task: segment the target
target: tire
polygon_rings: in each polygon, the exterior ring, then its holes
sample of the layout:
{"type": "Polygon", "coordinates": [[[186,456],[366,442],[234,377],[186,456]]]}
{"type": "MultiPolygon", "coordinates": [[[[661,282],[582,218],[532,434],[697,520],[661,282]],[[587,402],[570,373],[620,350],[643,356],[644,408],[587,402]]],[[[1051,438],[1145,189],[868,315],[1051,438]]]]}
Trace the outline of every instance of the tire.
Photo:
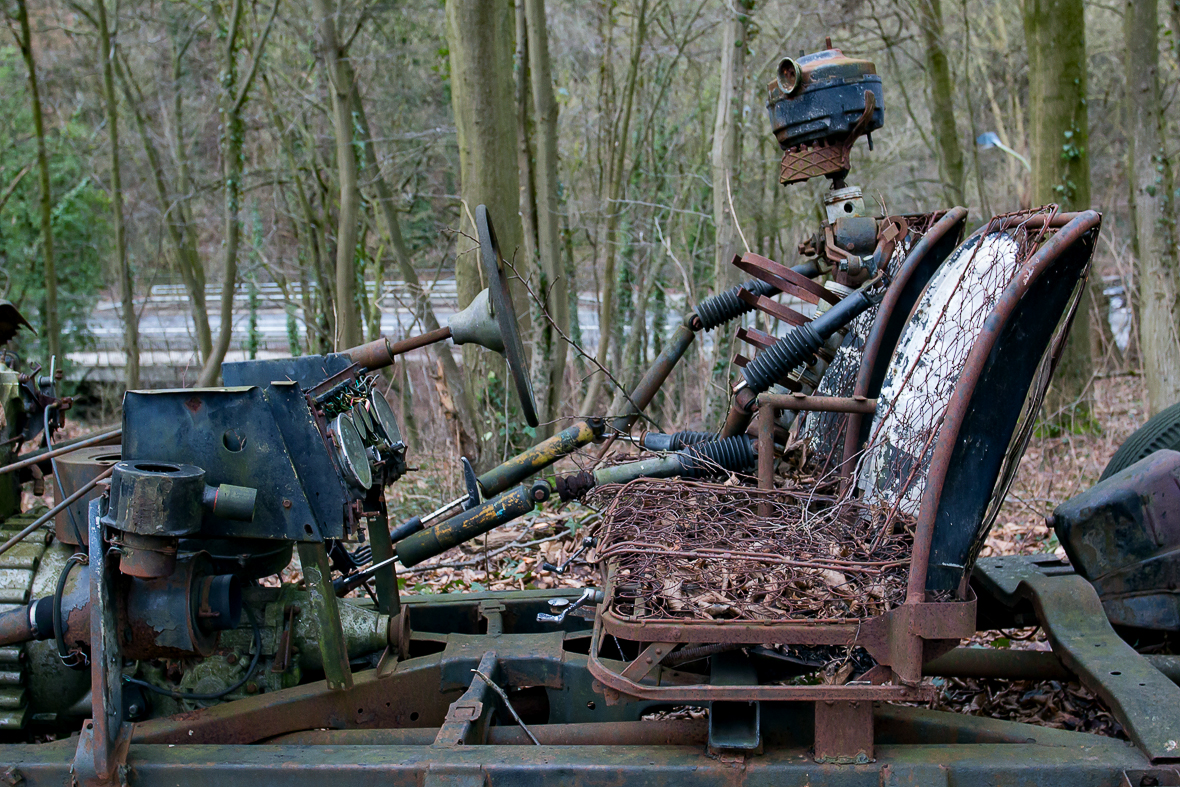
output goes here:
{"type": "Polygon", "coordinates": [[[1166,449],[1180,451],[1180,402],[1163,410],[1130,435],[1115,453],[1104,470],[1099,480],[1104,480],[1157,451],[1166,449]]]}

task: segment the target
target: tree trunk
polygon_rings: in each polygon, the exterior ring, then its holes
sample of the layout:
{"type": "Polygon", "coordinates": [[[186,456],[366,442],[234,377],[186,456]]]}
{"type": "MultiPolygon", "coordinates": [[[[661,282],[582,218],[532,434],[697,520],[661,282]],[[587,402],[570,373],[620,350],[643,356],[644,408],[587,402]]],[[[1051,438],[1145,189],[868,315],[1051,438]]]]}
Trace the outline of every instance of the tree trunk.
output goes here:
{"type": "MultiPolygon", "coordinates": [[[[734,254],[745,250],[740,240],[739,218],[733,212],[735,195],[739,194],[738,177],[742,153],[741,122],[745,98],[744,94],[749,0],[733,0],[724,13],[718,99],[716,109],[711,155],[713,214],[715,233],[713,289],[717,294],[741,281],[741,271],[731,264],[734,254]]],[[[724,368],[733,348],[733,332],[717,331],[714,336],[711,366],[715,369],[724,368]]],[[[725,388],[707,386],[705,399],[706,423],[718,409],[727,407],[725,388]]]]}
{"type": "MultiPolygon", "coordinates": [[[[523,0],[515,0],[515,48],[513,65],[515,114],[517,134],[518,188],[519,213],[522,226],[522,258],[525,263],[520,269],[523,274],[533,279],[536,290],[544,293],[547,283],[539,264],[537,249],[537,210],[531,135],[531,93],[529,81],[529,45],[525,6],[523,0]]],[[[541,426],[540,437],[549,437],[548,392],[550,356],[545,345],[547,323],[540,304],[530,302],[529,311],[534,333],[530,338],[532,349],[529,376],[532,381],[541,426]]]]}
{"type": "Polygon", "coordinates": [[[115,45],[111,37],[104,0],[95,0],[94,11],[98,34],[98,55],[101,68],[109,147],[110,187],[116,268],[119,277],[122,314],[124,324],[125,382],[127,389],[139,388],[139,360],[138,316],[135,311],[133,281],[128,258],[123,210],[123,196],[120,166],[118,127],[118,99],[114,81],[115,45]]]}
{"type": "Polygon", "coordinates": [[[188,237],[192,232],[186,220],[187,213],[182,208],[179,200],[169,191],[160,153],[151,136],[142,108],[144,101],[138,87],[133,88],[130,70],[116,61],[116,71],[125,101],[132,113],[140,140],[151,171],[151,178],[161,213],[166,237],[178,270],[189,296],[197,339],[197,359],[202,363],[211,352],[211,339],[204,297],[205,278],[195,243],[190,243],[188,237]]]}
{"type": "MultiPolygon", "coordinates": [[[[415,269],[409,249],[404,239],[394,205],[394,195],[381,172],[365,107],[354,77],[351,99],[362,153],[364,183],[373,190],[379,219],[387,241],[393,249],[400,275],[412,294],[417,319],[426,332],[437,330],[440,325],[415,269]]],[[[428,350],[442,370],[445,383],[455,404],[459,430],[459,451],[473,461],[479,458],[479,444],[470,387],[466,383],[447,342],[441,342],[430,346],[428,350]]],[[[409,381],[408,372],[402,376],[402,385],[408,388],[409,381]]],[[[405,408],[408,419],[412,414],[408,399],[405,408]]]]}
{"type": "Polygon", "coordinates": [[[237,277],[237,258],[241,236],[240,202],[244,160],[244,139],[245,135],[244,108],[261,60],[278,5],[278,0],[272,7],[269,21],[257,40],[253,49],[251,67],[244,79],[239,77],[238,56],[245,34],[241,27],[245,16],[242,0],[234,0],[229,18],[224,20],[226,31],[224,42],[221,81],[220,111],[222,123],[222,142],[224,209],[223,274],[218,339],[198,378],[198,387],[213,385],[220,376],[220,366],[230,346],[232,335],[233,303],[237,277]]]}
{"type": "Polygon", "coordinates": [[[737,173],[741,160],[741,123],[744,104],[746,42],[749,0],[736,0],[724,11],[719,86],[711,154],[713,213],[715,231],[714,292],[721,292],[740,281],[740,271],[730,263],[735,253],[739,252],[738,221],[731,208],[731,197],[738,192],[737,173]]]}
{"type": "Polygon", "coordinates": [[[37,146],[37,160],[40,190],[40,215],[44,270],[45,302],[43,327],[50,357],[62,362],[60,342],[61,338],[57,302],[57,285],[52,228],[52,202],[49,167],[42,109],[29,23],[26,0],[17,0],[16,11],[20,32],[17,42],[27,69],[30,100],[37,146]]]}
{"type": "MultiPolygon", "coordinates": [[[[529,68],[534,114],[534,178],[537,233],[537,251],[542,278],[541,284],[548,314],[560,330],[568,335],[570,319],[569,308],[569,282],[562,274],[562,240],[559,223],[558,180],[558,106],[554,92],[544,0],[524,0],[527,25],[529,68]]],[[[559,417],[563,398],[563,386],[568,350],[547,320],[537,334],[543,342],[535,351],[546,353],[549,358],[546,413],[549,420],[559,417]]]]}
{"type": "Polygon", "coordinates": [[[304,311],[305,323],[308,327],[308,340],[309,352],[314,347],[322,353],[331,349],[331,339],[335,334],[333,288],[325,270],[325,261],[327,254],[324,242],[324,230],[322,221],[313,209],[302,182],[295,154],[294,143],[278,111],[269,80],[263,75],[263,82],[269,115],[280,142],[306,230],[307,242],[312,262],[312,273],[315,281],[323,319],[319,319],[306,289],[304,295],[304,311]]]}
{"type": "MultiPolygon", "coordinates": [[[[639,75],[639,67],[647,24],[647,0],[636,0],[633,17],[633,25],[629,66],[623,96],[622,114],[613,137],[613,155],[609,161],[608,184],[608,200],[603,207],[608,217],[604,242],[599,245],[604,259],[599,317],[599,343],[596,354],[598,365],[605,365],[610,348],[616,305],[616,280],[615,265],[619,218],[621,214],[620,204],[626,185],[626,159],[633,102],[639,75]]],[[[604,376],[596,372],[592,377],[580,411],[584,413],[593,412],[604,383],[604,376]]]]}
{"type": "Polygon", "coordinates": [[[335,3],[328,0],[313,0],[321,52],[328,78],[331,101],[339,191],[335,277],[336,285],[337,333],[334,346],[339,350],[360,345],[363,339],[356,296],[356,249],[358,234],[359,208],[358,171],[353,145],[353,122],[350,98],[352,79],[351,69],[337,37],[335,3]]]}
{"type": "MultiPolygon", "coordinates": [[[[1082,0],[1024,0],[1023,17],[1029,64],[1029,104],[1031,120],[1032,205],[1056,203],[1065,211],[1085,209],[1090,206],[1090,167],[1088,153],[1088,121],[1086,101],[1087,69],[1085,42],[1084,4],[1082,0]]],[[[1050,418],[1072,410],[1074,403],[1084,403],[1093,365],[1090,338],[1090,313],[1093,303],[1092,291],[1084,294],[1043,409],[1050,418]]]]}
{"type": "Polygon", "coordinates": [[[949,204],[960,205],[965,203],[965,169],[963,153],[958,138],[954,107],[955,88],[944,44],[944,26],[940,0],[918,0],[916,6],[925,48],[925,63],[929,82],[930,110],[932,129],[937,142],[942,181],[944,185],[945,197],[949,204]]]}
{"type": "Polygon", "coordinates": [[[1147,383],[1149,408],[1152,415],[1180,400],[1180,340],[1177,333],[1180,322],[1180,268],[1173,231],[1176,221],[1173,173],[1163,142],[1166,128],[1162,109],[1159,73],[1158,0],[1128,0],[1124,9],[1128,135],[1128,165],[1138,258],[1140,344],[1147,383]]]}
{"type": "MultiPolygon", "coordinates": [[[[519,209],[515,118],[513,112],[512,56],[513,52],[513,4],[505,0],[446,0],[452,85],[452,101],[460,158],[461,193],[460,234],[457,240],[456,276],[460,307],[466,307],[485,285],[478,256],[474,218],[476,206],[485,203],[496,229],[501,254],[508,263],[519,259],[522,237],[519,209]]],[[[497,377],[504,378],[503,366],[482,364],[479,349],[465,346],[463,355],[476,406],[483,408],[489,403],[486,390],[489,371],[495,371],[497,377]]],[[[480,450],[480,462],[485,465],[495,458],[495,430],[488,430],[493,435],[480,450]]],[[[527,310],[516,296],[517,312],[523,323],[527,310]]]]}
{"type": "MultiPolygon", "coordinates": [[[[197,232],[186,197],[169,204],[168,209],[173,221],[180,229],[183,242],[179,259],[182,275],[190,294],[191,307],[198,344],[200,363],[205,363],[212,354],[212,340],[205,289],[206,277],[203,262],[198,249],[197,232]]],[[[195,36],[195,29],[183,43],[173,41],[172,77],[173,81],[173,118],[175,126],[175,149],[174,154],[177,170],[177,195],[190,195],[191,180],[187,146],[184,134],[183,92],[180,87],[184,55],[195,36]]]]}

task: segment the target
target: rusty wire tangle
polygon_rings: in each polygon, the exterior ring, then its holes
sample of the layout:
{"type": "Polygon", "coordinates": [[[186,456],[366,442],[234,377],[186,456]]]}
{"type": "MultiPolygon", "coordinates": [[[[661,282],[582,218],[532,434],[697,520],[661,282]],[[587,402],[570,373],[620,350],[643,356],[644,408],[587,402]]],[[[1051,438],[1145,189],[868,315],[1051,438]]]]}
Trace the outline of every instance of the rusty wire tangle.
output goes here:
{"type": "MultiPolygon", "coordinates": [[[[725,484],[649,479],[596,489],[591,498],[603,511],[597,556],[610,588],[608,603],[613,614],[626,620],[781,621],[836,622],[877,616],[904,602],[916,521],[934,448],[966,360],[1000,297],[1045,239],[1048,220],[1029,222],[1052,208],[998,217],[962,244],[936,272],[910,315],[887,370],[866,447],[856,456],[855,481],[842,492],[832,460],[840,451],[834,436],[822,437],[819,424],[842,434],[842,419],[812,419],[810,438],[831,442],[800,468],[782,463],[774,491],[753,489],[753,479],[733,477],[725,484]],[[759,503],[769,503],[769,515],[759,515],[759,503]]],[[[1019,452],[1027,440],[1050,376],[1053,357],[1070,319],[1067,313],[1043,357],[1007,452],[1019,452]]],[[[860,362],[835,364],[828,369],[840,377],[820,388],[827,395],[848,395],[860,362]]],[[[1016,464],[1009,458],[988,512],[993,519],[1016,464]]],[[[852,330],[862,348],[873,320],[870,312],[852,330]]],[[[890,269],[897,270],[916,237],[890,259],[890,269]]]]}

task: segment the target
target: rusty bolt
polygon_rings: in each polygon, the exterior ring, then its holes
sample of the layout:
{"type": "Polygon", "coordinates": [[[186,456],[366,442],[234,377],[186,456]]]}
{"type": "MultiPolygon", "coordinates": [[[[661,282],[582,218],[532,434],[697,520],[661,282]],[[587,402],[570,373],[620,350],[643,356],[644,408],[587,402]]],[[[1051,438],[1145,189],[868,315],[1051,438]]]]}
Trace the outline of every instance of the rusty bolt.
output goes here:
{"type": "Polygon", "coordinates": [[[289,499],[285,499],[281,502],[284,509],[288,509],[292,508],[292,501],[289,499]]]}
{"type": "Polygon", "coordinates": [[[226,662],[231,665],[235,665],[238,661],[238,657],[236,653],[230,653],[226,658],[226,662]]]}
{"type": "Polygon", "coordinates": [[[246,684],[245,689],[247,693],[252,695],[258,693],[258,687],[257,682],[251,681],[246,684]]]}
{"type": "Polygon", "coordinates": [[[653,661],[654,660],[650,657],[648,657],[645,659],[646,663],[651,664],[653,661]]]}

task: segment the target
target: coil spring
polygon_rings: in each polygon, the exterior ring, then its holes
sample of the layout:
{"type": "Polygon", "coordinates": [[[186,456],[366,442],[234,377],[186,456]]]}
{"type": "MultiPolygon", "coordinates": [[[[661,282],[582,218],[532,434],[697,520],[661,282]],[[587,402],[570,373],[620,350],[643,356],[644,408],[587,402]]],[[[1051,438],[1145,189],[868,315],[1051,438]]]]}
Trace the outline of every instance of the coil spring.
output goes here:
{"type": "Polygon", "coordinates": [[[706,298],[697,305],[696,312],[702,321],[703,330],[710,330],[752,310],[751,306],[739,299],[738,292],[743,288],[755,294],[768,297],[779,292],[776,288],[766,282],[756,279],[751,279],[744,283],[733,287],[723,292],[706,298]]]}
{"type": "Polygon", "coordinates": [[[763,393],[798,366],[809,361],[824,343],[824,339],[812,328],[811,324],[805,324],[796,327],[781,338],[772,346],[762,351],[741,371],[750,389],[755,393],[763,393]]]}
{"type": "Polygon", "coordinates": [[[717,474],[722,471],[737,472],[745,472],[753,469],[757,460],[753,448],[754,444],[752,439],[744,434],[733,437],[691,445],[682,452],[683,477],[703,477],[717,474]]]}

